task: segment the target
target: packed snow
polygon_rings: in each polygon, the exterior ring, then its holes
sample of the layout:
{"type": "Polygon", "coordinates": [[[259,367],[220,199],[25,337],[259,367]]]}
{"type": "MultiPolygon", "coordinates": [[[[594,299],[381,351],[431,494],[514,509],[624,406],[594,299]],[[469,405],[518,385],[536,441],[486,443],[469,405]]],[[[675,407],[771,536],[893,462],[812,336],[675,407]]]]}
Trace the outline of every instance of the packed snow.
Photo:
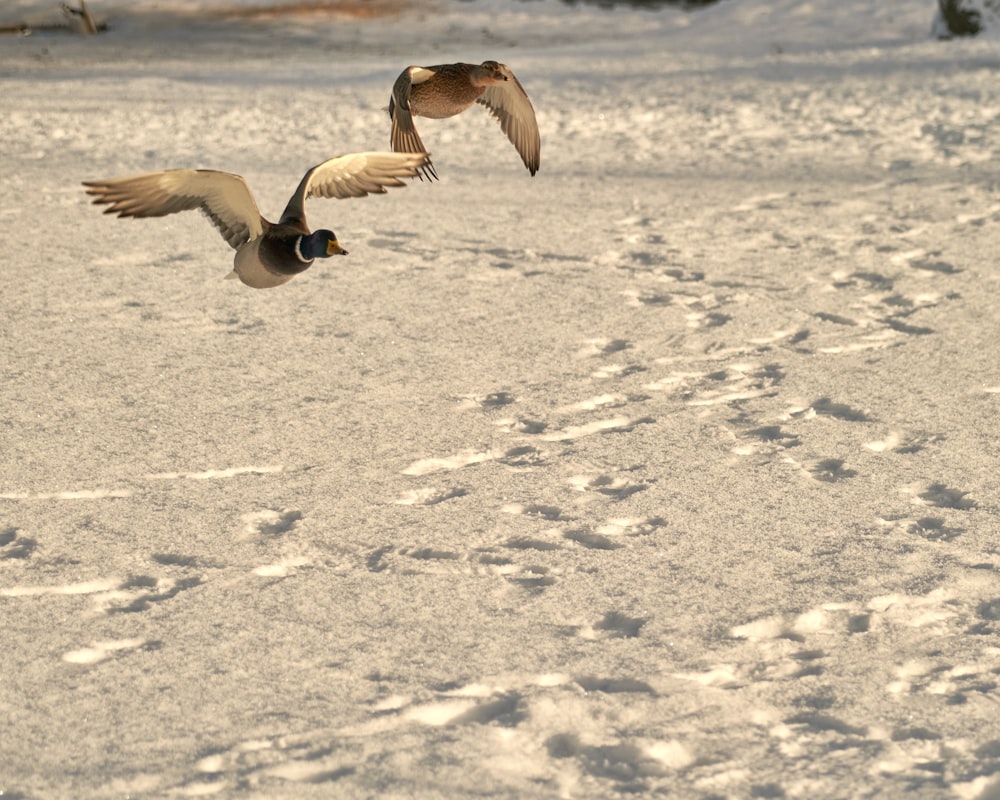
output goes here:
{"type": "Polygon", "coordinates": [[[697,11],[500,0],[345,3],[337,14],[308,3],[91,1],[98,35],[69,33],[56,3],[13,0],[0,9],[0,24],[28,23],[32,34],[0,36],[0,233],[8,244],[0,293],[0,464],[0,794],[5,798],[749,798],[1000,798],[1000,493],[998,489],[1000,133],[996,38],[936,39],[934,0],[726,0],[697,11]],[[542,135],[541,168],[534,178],[483,109],[418,124],[440,178],[360,199],[308,201],[309,222],[334,229],[350,256],[320,262],[281,288],[257,291],[227,279],[233,252],[198,212],[138,221],[102,215],[81,182],[185,166],[243,174],[266,217],[276,218],[307,167],[337,154],[389,148],[389,90],[404,67],[492,59],[508,63],[533,101],[542,135]]]}

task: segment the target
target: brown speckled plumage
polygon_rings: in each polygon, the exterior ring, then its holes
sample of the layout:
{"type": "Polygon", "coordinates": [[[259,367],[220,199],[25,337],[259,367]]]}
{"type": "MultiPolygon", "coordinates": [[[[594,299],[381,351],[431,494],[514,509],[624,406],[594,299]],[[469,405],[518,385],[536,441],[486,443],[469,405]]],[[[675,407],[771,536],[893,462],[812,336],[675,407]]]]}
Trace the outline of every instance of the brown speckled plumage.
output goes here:
{"type": "MultiPolygon", "coordinates": [[[[402,72],[394,83],[389,109],[392,125],[390,141],[393,150],[399,152],[427,152],[413,123],[413,115],[439,119],[457,115],[477,103],[481,104],[496,118],[505,134],[517,150],[532,176],[538,171],[540,160],[540,138],[533,107],[521,84],[507,66],[495,61],[486,61],[481,64],[457,63],[427,67],[411,66],[402,72]]],[[[427,179],[438,178],[434,168],[429,162],[420,170],[427,179]]]]}

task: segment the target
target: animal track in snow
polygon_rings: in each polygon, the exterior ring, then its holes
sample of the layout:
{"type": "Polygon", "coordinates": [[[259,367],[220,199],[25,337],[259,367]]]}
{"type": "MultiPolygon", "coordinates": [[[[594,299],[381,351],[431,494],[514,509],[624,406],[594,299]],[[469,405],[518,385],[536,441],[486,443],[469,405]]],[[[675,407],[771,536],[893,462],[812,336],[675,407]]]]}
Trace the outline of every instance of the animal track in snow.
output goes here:
{"type": "Polygon", "coordinates": [[[147,475],[147,479],[164,480],[174,480],[179,479],[202,480],[226,479],[243,475],[261,475],[281,472],[284,468],[280,466],[250,466],[248,467],[236,467],[221,469],[213,469],[200,472],[172,472],[152,473],[147,475]]]}
{"type": "Polygon", "coordinates": [[[909,324],[904,322],[897,316],[893,316],[884,318],[885,324],[895,331],[912,335],[926,335],[934,333],[934,329],[929,327],[909,324]]]}
{"type": "Polygon", "coordinates": [[[104,613],[127,613],[147,610],[151,604],[166,601],[183,591],[200,585],[202,578],[194,577],[174,579],[141,575],[132,577],[124,581],[114,578],[100,579],[78,583],[49,586],[15,586],[0,590],[0,596],[13,597],[64,596],[90,595],[97,610],[104,613]]]}
{"type": "Polygon", "coordinates": [[[643,790],[643,779],[665,776],[691,766],[696,760],[685,745],[675,741],[657,741],[619,742],[612,744],[589,744],[582,741],[575,733],[553,735],[544,742],[548,754],[555,759],[573,759],[590,779],[602,779],[616,781],[621,792],[638,792],[643,790]]]}
{"type": "Polygon", "coordinates": [[[626,305],[637,308],[659,308],[672,307],[701,309],[693,314],[717,314],[720,312],[704,311],[706,306],[714,307],[720,303],[718,298],[711,294],[694,294],[689,290],[677,290],[676,284],[690,284],[703,281],[705,277],[704,272],[688,272],[682,269],[653,269],[652,275],[657,284],[653,287],[633,288],[624,289],[621,293],[626,299],[626,305]],[[663,289],[665,283],[667,288],[663,289]]]}
{"type": "Polygon", "coordinates": [[[628,341],[623,339],[616,339],[597,338],[587,340],[577,353],[578,358],[589,358],[601,356],[605,356],[618,353],[631,348],[632,344],[628,341]]]}
{"type": "Polygon", "coordinates": [[[984,652],[979,659],[948,667],[929,659],[915,659],[901,665],[896,671],[896,679],[887,686],[887,690],[894,694],[922,694],[944,696],[948,705],[960,705],[969,701],[971,695],[979,694],[992,699],[997,687],[997,675],[1000,671],[1000,651],[992,647],[991,652],[984,652]]]}
{"type": "MultiPolygon", "coordinates": [[[[102,578],[76,583],[47,586],[12,586],[0,590],[0,597],[50,597],[87,595],[92,600],[95,612],[103,614],[126,614],[148,610],[153,604],[167,601],[184,591],[200,585],[203,579],[196,576],[177,578],[158,578],[148,575],[134,575],[124,580],[117,578],[102,578]]],[[[0,547],[0,556],[4,553],[0,547]]]]}
{"type": "Polygon", "coordinates": [[[565,429],[541,435],[542,440],[548,441],[565,442],[597,434],[608,434],[630,432],[638,425],[656,422],[652,417],[631,417],[620,415],[615,417],[575,426],[569,426],[565,429]]]}
{"type": "Polygon", "coordinates": [[[516,402],[516,398],[512,393],[505,391],[498,391],[482,395],[469,395],[461,397],[460,408],[466,409],[477,408],[485,410],[489,410],[510,405],[516,402]]]}
{"type": "Polygon", "coordinates": [[[763,210],[770,210],[781,208],[784,203],[778,202],[788,200],[794,197],[794,193],[780,192],[774,192],[761,195],[755,195],[732,207],[732,211],[737,212],[743,212],[763,210]]]}
{"type": "Polygon", "coordinates": [[[851,353],[869,350],[883,349],[892,346],[896,343],[896,332],[891,329],[876,329],[844,344],[836,344],[818,347],[817,352],[828,354],[838,354],[851,353]]]}
{"type": "Polygon", "coordinates": [[[590,376],[596,380],[605,380],[625,378],[630,375],[646,371],[648,368],[644,366],[636,364],[605,364],[592,371],[590,376]]]}
{"type": "MultiPolygon", "coordinates": [[[[442,731],[434,735],[450,742],[468,742],[493,772],[527,775],[528,785],[577,786],[583,783],[608,782],[606,788],[627,786],[634,793],[645,779],[672,775],[695,764],[695,755],[678,741],[650,736],[608,735],[613,718],[606,697],[625,694],[653,702],[660,694],[655,685],[627,674],[577,674],[553,673],[536,675],[505,675],[395,692],[381,685],[385,679],[371,675],[377,694],[368,707],[368,716],[344,725],[248,739],[203,754],[193,765],[194,773],[179,787],[186,794],[222,794],[240,785],[266,786],[269,779],[316,785],[322,792],[339,794],[331,784],[363,771],[370,781],[378,778],[370,761],[361,769],[369,743],[378,740],[394,751],[427,728],[442,731]]],[[[354,785],[343,794],[356,794],[354,785]]]]}
{"type": "Polygon", "coordinates": [[[460,487],[424,487],[424,488],[406,491],[398,498],[394,502],[399,505],[429,506],[436,505],[445,501],[467,495],[467,490],[460,487]]]}
{"type": "Polygon", "coordinates": [[[513,692],[498,695],[490,693],[485,698],[470,692],[462,696],[453,695],[442,699],[401,709],[399,713],[402,720],[438,727],[477,724],[486,724],[508,718],[512,720],[517,711],[520,698],[518,694],[513,692]]]}
{"type": "Polygon", "coordinates": [[[823,416],[828,416],[842,421],[859,422],[868,422],[872,421],[871,417],[863,410],[856,409],[846,404],[833,401],[827,397],[823,397],[814,401],[811,405],[811,409],[816,415],[823,416]]]}
{"type": "Polygon", "coordinates": [[[769,334],[750,338],[748,341],[750,345],[759,346],[769,346],[783,341],[789,345],[797,345],[809,338],[811,334],[808,330],[798,327],[792,327],[777,330],[769,334]]]}
{"type": "Polygon", "coordinates": [[[555,584],[556,578],[551,572],[548,567],[537,565],[532,566],[527,566],[515,573],[507,576],[508,581],[513,583],[528,591],[538,592],[546,588],[555,584]]]}
{"type": "Polygon", "coordinates": [[[330,749],[329,742],[315,743],[311,739],[322,738],[320,734],[311,733],[250,739],[238,742],[229,748],[207,753],[199,758],[193,765],[195,775],[186,779],[176,794],[192,797],[210,796],[231,791],[249,781],[256,785],[264,784],[275,779],[286,782],[314,785],[332,784],[355,773],[358,768],[337,748],[330,749]]]}
{"type": "Polygon", "coordinates": [[[456,551],[439,549],[431,546],[401,547],[386,546],[373,551],[366,560],[367,568],[374,573],[386,571],[402,574],[456,574],[494,576],[528,589],[539,589],[553,584],[555,580],[548,567],[539,565],[524,565],[516,563],[510,558],[490,550],[461,553],[456,551]]]}
{"type": "Polygon", "coordinates": [[[193,556],[189,556],[173,553],[153,553],[151,557],[153,561],[164,566],[189,567],[196,567],[200,562],[200,558],[193,556]]]}
{"type": "Polygon", "coordinates": [[[652,695],[659,694],[648,682],[632,678],[620,678],[586,675],[574,676],[573,681],[586,692],[597,692],[607,694],[632,693],[640,693],[652,695]]]}
{"type": "Polygon", "coordinates": [[[902,454],[911,454],[923,450],[926,446],[938,443],[945,439],[944,435],[938,434],[918,434],[908,435],[892,431],[883,439],[866,443],[864,447],[876,453],[895,452],[902,454]]]}
{"type": "Polygon", "coordinates": [[[112,657],[124,654],[137,649],[155,649],[160,645],[156,642],[140,638],[125,639],[97,642],[88,647],[63,653],[62,660],[72,664],[91,665],[99,663],[112,657]]]}
{"type": "Polygon", "coordinates": [[[824,458],[813,463],[808,469],[809,472],[816,480],[824,482],[837,482],[844,479],[854,477],[857,475],[856,471],[845,466],[843,460],[835,458],[824,458]]]}
{"type": "Polygon", "coordinates": [[[715,311],[693,311],[686,314],[687,326],[691,328],[700,328],[707,329],[720,327],[728,323],[732,319],[731,315],[715,311]]]}
{"type": "Polygon", "coordinates": [[[937,482],[924,486],[918,485],[903,488],[903,492],[913,496],[913,502],[921,505],[967,511],[975,508],[979,505],[972,499],[966,496],[970,493],[952,488],[937,482]]]}
{"type": "MultiPolygon", "coordinates": [[[[563,529],[554,528],[543,532],[592,550],[614,550],[625,546],[625,538],[648,535],[666,522],[660,517],[638,518],[621,517],[612,519],[598,527],[576,526],[563,529]]],[[[538,517],[549,522],[565,521],[567,517],[558,507],[533,504],[526,505],[512,504],[501,509],[506,512],[538,517]]],[[[560,548],[558,541],[529,536],[510,538],[504,546],[511,549],[555,550],[560,548]]],[[[630,494],[639,488],[631,487],[623,496],[630,494]]],[[[623,491],[619,486],[615,491],[623,491]]]]}
{"type": "MultiPolygon", "coordinates": [[[[68,490],[36,493],[14,492],[0,494],[0,499],[28,501],[46,500],[75,501],[97,500],[127,498],[136,495],[136,490],[129,488],[98,488],[94,489],[68,490]]],[[[283,466],[260,466],[258,467],[239,467],[199,472],[173,472],[151,473],[144,476],[148,480],[171,480],[182,479],[205,480],[235,477],[246,474],[267,474],[283,471],[283,466]]]]}
{"type": "Polygon", "coordinates": [[[495,460],[510,466],[525,466],[535,463],[541,456],[538,450],[532,447],[516,447],[505,450],[495,449],[484,451],[464,451],[449,457],[419,459],[401,471],[403,475],[421,476],[450,471],[495,460]]]}
{"type": "Polygon", "coordinates": [[[521,418],[505,418],[497,420],[495,424],[510,433],[534,435],[541,433],[548,427],[548,423],[540,421],[521,418]]]}
{"type": "Polygon", "coordinates": [[[108,613],[133,613],[148,610],[152,604],[166,601],[173,598],[182,591],[198,586],[203,581],[198,577],[175,579],[159,579],[148,576],[135,576],[123,583],[117,590],[105,594],[100,599],[108,613]]]}
{"type": "Polygon", "coordinates": [[[676,299],[674,295],[653,290],[641,290],[629,289],[623,291],[622,295],[626,297],[628,305],[636,307],[650,306],[655,307],[669,306],[675,303],[676,299]]]}
{"type": "Polygon", "coordinates": [[[963,529],[946,525],[943,519],[936,517],[923,517],[914,521],[909,527],[909,532],[920,536],[930,541],[951,541],[962,533],[963,529]]]}
{"type": "Polygon", "coordinates": [[[755,398],[774,396],[777,392],[777,386],[784,380],[784,371],[779,365],[771,363],[741,362],[710,370],[686,371],[675,371],[644,386],[647,390],[681,396],[690,406],[711,406],[732,403],[755,398]]]}
{"type": "Polygon", "coordinates": [[[640,617],[633,617],[617,611],[609,611],[599,620],[593,623],[578,626],[575,631],[578,636],[585,639],[600,639],[635,638],[639,636],[642,628],[648,620],[640,617]]]}
{"type": "Polygon", "coordinates": [[[258,566],[253,570],[253,574],[265,578],[284,578],[294,574],[298,568],[309,564],[310,560],[304,556],[293,556],[282,559],[277,562],[258,566]]]}
{"type": "Polygon", "coordinates": [[[553,506],[538,504],[507,504],[500,509],[506,513],[518,514],[531,517],[537,517],[549,521],[557,521],[567,519],[560,508],[553,506]]]}
{"type": "Polygon", "coordinates": [[[406,475],[419,476],[460,469],[470,465],[479,464],[499,458],[502,454],[501,450],[478,451],[469,450],[449,457],[439,458],[427,458],[416,461],[401,472],[406,475]]]}
{"type": "Polygon", "coordinates": [[[561,549],[562,545],[558,542],[540,538],[548,532],[555,536],[560,536],[561,532],[557,529],[551,529],[548,531],[544,531],[540,534],[535,536],[515,536],[506,541],[503,545],[504,547],[516,550],[528,550],[549,551],[561,549]]]}
{"type": "Polygon", "coordinates": [[[646,517],[642,518],[620,517],[611,519],[594,529],[601,535],[612,537],[620,536],[633,537],[650,535],[657,529],[667,525],[667,521],[660,517],[646,517]]]}
{"type": "MultiPolygon", "coordinates": [[[[739,663],[716,663],[703,672],[677,673],[676,677],[730,690],[762,681],[785,681],[825,674],[828,670],[845,668],[839,653],[847,648],[846,639],[865,636],[866,649],[886,650],[879,660],[886,665],[884,690],[893,695],[912,694],[940,695],[949,704],[962,704],[976,697],[992,697],[1000,670],[1000,648],[990,646],[1000,620],[1000,602],[992,575],[983,575],[970,595],[967,578],[957,592],[943,586],[924,595],[888,594],[861,601],[826,603],[793,615],[778,614],[732,627],[731,636],[756,647],[756,658],[749,658],[743,649],[739,663]],[[943,643],[958,641],[958,634],[987,637],[979,643],[968,639],[959,663],[945,661],[943,643]]],[[[815,710],[783,720],[788,725],[803,725],[814,731],[826,730],[841,735],[857,735],[856,727],[821,713],[824,705],[817,700],[815,710]]]]}
{"type": "Polygon", "coordinates": [[[603,534],[594,532],[584,528],[576,528],[565,531],[563,535],[565,538],[578,544],[588,549],[599,550],[616,550],[624,545],[603,534]]]}
{"type": "Polygon", "coordinates": [[[749,455],[762,450],[772,454],[791,448],[798,447],[802,442],[798,435],[786,432],[778,425],[766,425],[745,432],[740,436],[744,439],[752,439],[761,443],[755,444],[742,443],[733,448],[733,452],[739,455],[749,455]]]}
{"type": "MultiPolygon", "coordinates": [[[[843,313],[844,301],[838,303],[835,310],[817,310],[812,312],[812,317],[829,324],[817,326],[812,347],[817,353],[836,354],[895,346],[900,343],[900,336],[924,336],[934,333],[934,328],[922,323],[918,315],[924,310],[935,306],[943,299],[940,292],[924,292],[908,295],[896,290],[894,280],[877,273],[856,272],[844,275],[834,274],[833,288],[837,290],[858,290],[862,292],[849,305],[850,315],[843,313]]],[[[943,295],[950,298],[954,295],[943,295]]]]}
{"type": "Polygon", "coordinates": [[[280,510],[268,509],[244,514],[242,518],[244,525],[243,532],[244,536],[261,536],[268,537],[279,536],[289,532],[294,529],[303,516],[300,511],[285,508],[280,510]]]}
{"type": "Polygon", "coordinates": [[[9,527],[0,532],[0,560],[17,559],[26,559],[30,557],[37,545],[36,541],[28,537],[21,536],[16,528],[9,527]]]}
{"type": "MultiPolygon", "coordinates": [[[[862,312],[863,318],[857,319],[824,312],[815,312],[815,316],[826,321],[865,328],[879,332],[877,342],[891,342],[891,337],[885,328],[898,333],[919,336],[931,334],[935,331],[929,326],[907,321],[924,309],[938,305],[942,296],[935,292],[922,292],[911,297],[895,290],[895,281],[877,273],[857,272],[834,282],[834,287],[838,289],[851,288],[868,288],[869,292],[861,296],[854,306],[862,312]]],[[[846,348],[841,346],[821,348],[821,352],[839,352],[846,348]]],[[[856,342],[847,349],[857,348],[856,342]]]]}
{"type": "Polygon", "coordinates": [[[968,510],[977,507],[977,503],[966,496],[970,493],[949,487],[940,483],[931,483],[924,491],[919,493],[918,497],[927,504],[935,507],[968,510]]]}
{"type": "Polygon", "coordinates": [[[121,584],[120,580],[113,578],[99,579],[77,583],[47,586],[17,586],[0,589],[0,596],[13,597],[34,597],[48,595],[79,595],[101,593],[113,591],[121,584]]]}
{"type": "Polygon", "coordinates": [[[839,325],[848,326],[855,326],[859,325],[859,322],[851,318],[835,314],[823,312],[814,312],[813,315],[817,318],[824,321],[839,325]]]}
{"type": "Polygon", "coordinates": [[[620,500],[647,489],[651,482],[635,483],[622,476],[616,476],[602,473],[594,475],[578,475],[570,477],[568,481],[571,486],[578,491],[585,492],[592,492],[620,500]]]}
{"type": "Polygon", "coordinates": [[[944,274],[955,274],[962,271],[950,263],[934,259],[934,253],[928,258],[910,260],[910,266],[915,269],[933,273],[944,274]]]}
{"type": "Polygon", "coordinates": [[[0,494],[0,499],[19,500],[92,500],[123,498],[132,497],[133,491],[129,489],[92,489],[88,490],[73,490],[45,493],[8,493],[0,494]]]}
{"type": "Polygon", "coordinates": [[[950,542],[963,533],[965,529],[948,525],[944,518],[928,516],[914,519],[906,518],[899,518],[881,519],[881,524],[893,530],[908,534],[917,536],[930,542],[950,542]]]}
{"type": "Polygon", "coordinates": [[[999,212],[1000,214],[1000,205],[994,204],[981,211],[971,213],[957,214],[955,220],[958,225],[965,225],[980,226],[989,221],[996,220],[999,212]]]}
{"type": "Polygon", "coordinates": [[[564,407],[558,410],[563,412],[574,411],[592,411],[604,408],[614,408],[621,407],[640,398],[631,398],[625,394],[617,393],[609,393],[582,400],[564,407]]]}

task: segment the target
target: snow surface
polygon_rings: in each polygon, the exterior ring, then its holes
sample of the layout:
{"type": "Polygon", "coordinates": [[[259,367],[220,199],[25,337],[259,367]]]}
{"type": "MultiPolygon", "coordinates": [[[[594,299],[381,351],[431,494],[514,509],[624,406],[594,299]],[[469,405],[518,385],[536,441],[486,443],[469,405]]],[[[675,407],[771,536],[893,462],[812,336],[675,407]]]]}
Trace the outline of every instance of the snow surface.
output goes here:
{"type": "MultiPolygon", "coordinates": [[[[996,40],[931,40],[932,0],[728,0],[696,13],[492,1],[409,3],[398,16],[290,15],[255,21],[216,14],[234,3],[91,2],[110,31],[90,38],[55,32],[0,37],[0,233],[7,244],[0,290],[0,459],[0,794],[6,798],[607,798],[1000,798],[1000,552],[998,548],[998,126],[996,40]],[[212,167],[246,175],[265,215],[276,216],[307,167],[337,153],[388,147],[388,90],[404,66],[489,58],[509,63],[534,101],[542,134],[542,169],[533,179],[485,112],[417,123],[442,179],[354,201],[310,200],[310,222],[335,229],[351,256],[319,264],[281,289],[256,291],[227,280],[233,253],[199,214],[138,221],[101,216],[80,181],[174,167],[212,167]]],[[[0,23],[52,16],[49,2],[6,2],[0,23]]]]}

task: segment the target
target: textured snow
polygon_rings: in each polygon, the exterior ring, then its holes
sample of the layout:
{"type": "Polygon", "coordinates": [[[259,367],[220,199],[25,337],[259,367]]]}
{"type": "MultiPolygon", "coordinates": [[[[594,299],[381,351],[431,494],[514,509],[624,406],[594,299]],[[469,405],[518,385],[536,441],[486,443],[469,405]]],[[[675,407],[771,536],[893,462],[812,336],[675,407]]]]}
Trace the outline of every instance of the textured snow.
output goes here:
{"type": "MultiPolygon", "coordinates": [[[[0,233],[5,241],[0,322],[0,793],[10,798],[661,797],[995,798],[1000,795],[998,473],[998,120],[995,39],[932,39],[934,1],[727,0],[697,12],[486,0],[379,6],[380,14],[232,15],[266,3],[94,2],[109,31],[89,38],[40,28],[30,37],[0,36],[0,233]],[[320,263],[282,288],[258,292],[228,280],[233,254],[201,215],[120,221],[91,206],[80,181],[175,167],[219,168],[246,176],[266,217],[278,214],[306,168],[339,153],[388,147],[386,106],[394,77],[407,65],[490,59],[508,63],[533,99],[542,133],[542,168],[533,179],[487,113],[417,122],[441,178],[365,199],[309,201],[309,221],[335,230],[351,256],[320,263]]],[[[61,20],[56,4],[15,0],[0,10],[0,22],[61,20]]]]}

